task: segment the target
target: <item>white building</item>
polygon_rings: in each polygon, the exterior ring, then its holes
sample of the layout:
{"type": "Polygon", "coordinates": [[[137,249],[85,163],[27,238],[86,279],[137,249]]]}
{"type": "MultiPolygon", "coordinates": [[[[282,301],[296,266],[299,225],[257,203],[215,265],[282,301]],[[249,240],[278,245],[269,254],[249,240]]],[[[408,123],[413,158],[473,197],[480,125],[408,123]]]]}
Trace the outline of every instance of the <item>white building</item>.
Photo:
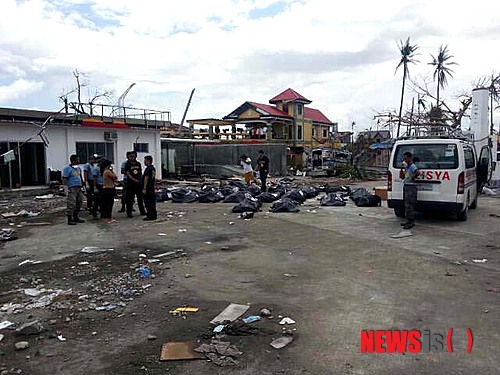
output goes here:
{"type": "MultiPolygon", "coordinates": [[[[127,151],[136,150],[138,154],[138,159],[142,164],[144,155],[151,155],[157,168],[157,179],[162,178],[160,132],[170,125],[170,113],[144,110],[136,111],[140,115],[134,115],[132,111],[124,117],[122,111],[120,117],[57,113],[18,109],[0,108],[0,155],[4,155],[0,161],[0,187],[45,185],[54,178],[69,162],[69,156],[76,153],[84,164],[91,154],[98,154],[113,162],[116,171],[124,160],[127,151]],[[15,160],[8,161],[11,149],[14,153],[15,160]],[[41,132],[43,122],[46,122],[45,130],[41,132]]],[[[105,111],[103,106],[97,112],[94,106],[93,113],[105,111]]]]}

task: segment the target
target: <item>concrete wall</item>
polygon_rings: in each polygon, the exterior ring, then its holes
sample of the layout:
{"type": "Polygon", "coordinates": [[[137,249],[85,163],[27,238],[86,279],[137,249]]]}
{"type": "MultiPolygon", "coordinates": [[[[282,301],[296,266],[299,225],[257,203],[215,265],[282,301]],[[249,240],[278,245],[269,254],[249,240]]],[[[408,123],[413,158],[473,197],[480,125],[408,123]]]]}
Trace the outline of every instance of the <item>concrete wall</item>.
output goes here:
{"type": "MultiPolygon", "coordinates": [[[[120,164],[125,158],[126,151],[132,150],[135,142],[149,144],[149,153],[138,153],[138,160],[142,162],[145,155],[152,155],[158,170],[158,178],[161,178],[161,169],[159,166],[161,159],[161,150],[160,135],[158,131],[151,130],[121,129],[99,129],[80,126],[61,126],[49,125],[45,133],[49,141],[49,145],[46,149],[46,170],[60,170],[69,163],[69,156],[76,152],[76,142],[105,142],[104,137],[104,131],[117,131],[118,141],[111,141],[114,145],[114,154],[115,170],[119,169],[120,164]]],[[[37,133],[39,128],[33,125],[23,123],[19,124],[11,123],[0,123],[0,142],[23,142],[37,133]]],[[[40,137],[37,137],[29,142],[41,142],[40,137]]],[[[82,159],[82,163],[87,162],[82,159]]]]}
{"type": "Polygon", "coordinates": [[[244,154],[250,157],[255,165],[258,155],[258,150],[263,149],[270,160],[270,175],[285,175],[287,166],[287,146],[284,144],[217,144],[219,143],[208,144],[180,141],[172,141],[162,141],[162,164],[167,174],[205,173],[224,176],[233,174],[241,169],[239,157],[244,154]]]}

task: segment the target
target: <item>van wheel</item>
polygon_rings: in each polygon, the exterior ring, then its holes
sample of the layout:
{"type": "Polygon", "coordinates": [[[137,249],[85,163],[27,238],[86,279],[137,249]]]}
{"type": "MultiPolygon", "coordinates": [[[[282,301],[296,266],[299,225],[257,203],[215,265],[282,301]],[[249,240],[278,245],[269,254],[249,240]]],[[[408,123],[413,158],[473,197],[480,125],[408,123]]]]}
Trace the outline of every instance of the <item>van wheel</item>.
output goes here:
{"type": "Polygon", "coordinates": [[[395,207],[394,210],[395,215],[398,217],[404,217],[405,215],[405,211],[403,207],[395,207]]]}
{"type": "Polygon", "coordinates": [[[469,203],[469,199],[468,197],[466,204],[465,209],[459,212],[458,211],[457,218],[460,221],[467,221],[468,213],[469,203]]]}
{"type": "Polygon", "coordinates": [[[475,209],[477,208],[478,200],[478,196],[477,194],[474,200],[470,206],[471,209],[475,209]]]}

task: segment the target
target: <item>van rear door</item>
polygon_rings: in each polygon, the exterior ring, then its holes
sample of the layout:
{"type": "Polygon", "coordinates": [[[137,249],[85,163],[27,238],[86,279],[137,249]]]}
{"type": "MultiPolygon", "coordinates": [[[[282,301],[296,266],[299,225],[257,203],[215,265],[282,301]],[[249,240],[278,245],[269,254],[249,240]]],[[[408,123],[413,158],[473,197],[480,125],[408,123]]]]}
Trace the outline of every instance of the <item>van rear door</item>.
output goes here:
{"type": "Polygon", "coordinates": [[[459,174],[459,159],[458,144],[450,142],[448,143],[428,143],[417,142],[398,145],[393,160],[393,167],[398,168],[405,152],[411,152],[414,162],[418,167],[420,174],[417,180],[419,193],[418,194],[418,201],[452,202],[456,202],[457,189],[459,174]]]}

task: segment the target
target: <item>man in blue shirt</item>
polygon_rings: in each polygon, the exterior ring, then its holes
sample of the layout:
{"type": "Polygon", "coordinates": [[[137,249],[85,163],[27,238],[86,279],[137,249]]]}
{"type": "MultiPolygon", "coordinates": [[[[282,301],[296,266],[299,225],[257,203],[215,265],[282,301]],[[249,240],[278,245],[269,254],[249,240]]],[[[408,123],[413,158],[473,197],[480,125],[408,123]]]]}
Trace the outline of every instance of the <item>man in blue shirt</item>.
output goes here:
{"type": "Polygon", "coordinates": [[[80,219],[78,215],[82,205],[83,197],[82,189],[84,186],[84,182],[82,176],[82,171],[79,165],[79,157],[74,154],[70,156],[70,164],[63,169],[62,175],[63,183],[67,192],[67,209],[68,225],[75,225],[78,223],[82,223],[85,221],[80,219]]]}
{"type": "Polygon", "coordinates": [[[409,152],[405,152],[403,155],[403,164],[400,171],[400,178],[403,179],[403,198],[405,210],[405,215],[406,221],[402,223],[404,229],[411,229],[414,225],[414,215],[415,207],[417,203],[417,192],[418,194],[417,186],[415,180],[419,175],[419,171],[417,167],[413,162],[412,154],[409,152]]]}
{"type": "Polygon", "coordinates": [[[94,188],[93,177],[92,170],[96,163],[96,155],[92,155],[89,159],[89,162],[84,165],[83,169],[84,177],[84,182],[88,185],[86,186],[87,206],[87,210],[91,212],[93,204],[94,188]]]}

